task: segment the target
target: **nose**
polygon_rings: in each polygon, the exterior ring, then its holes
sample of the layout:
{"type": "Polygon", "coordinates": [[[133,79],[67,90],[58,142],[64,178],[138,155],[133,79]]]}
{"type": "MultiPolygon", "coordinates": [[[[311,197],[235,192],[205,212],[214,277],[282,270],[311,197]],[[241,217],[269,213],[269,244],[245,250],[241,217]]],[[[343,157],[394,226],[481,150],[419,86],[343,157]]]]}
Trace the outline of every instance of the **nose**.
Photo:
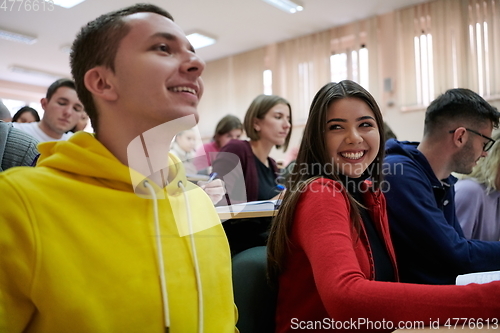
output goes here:
{"type": "Polygon", "coordinates": [[[182,64],[182,70],[187,73],[197,77],[201,76],[202,73],[205,67],[205,63],[196,53],[189,51],[186,53],[186,57],[182,64]]]}
{"type": "Polygon", "coordinates": [[[283,128],[285,129],[289,129],[291,126],[290,120],[286,118],[284,118],[283,128]]]}
{"type": "Polygon", "coordinates": [[[361,143],[363,140],[362,136],[360,134],[357,129],[353,129],[349,131],[346,137],[346,143],[350,144],[354,144],[361,143]]]}
{"type": "Polygon", "coordinates": [[[66,105],[63,109],[63,116],[66,117],[70,117],[73,111],[72,106],[70,105],[66,105]]]}

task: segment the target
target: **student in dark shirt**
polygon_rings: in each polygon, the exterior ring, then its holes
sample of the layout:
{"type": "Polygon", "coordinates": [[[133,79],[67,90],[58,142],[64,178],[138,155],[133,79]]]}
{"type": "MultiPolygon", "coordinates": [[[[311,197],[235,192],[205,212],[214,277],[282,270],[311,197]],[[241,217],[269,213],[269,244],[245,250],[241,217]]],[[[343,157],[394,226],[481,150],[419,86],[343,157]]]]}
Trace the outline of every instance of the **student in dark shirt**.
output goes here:
{"type": "Polygon", "coordinates": [[[213,164],[213,169],[225,182],[230,204],[259,200],[267,200],[277,196],[280,191],[277,185],[278,170],[275,160],[269,156],[273,145],[286,151],[290,139],[292,122],[291,108],[289,102],[281,97],[273,95],[259,95],[253,100],[246,113],[244,121],[244,129],[250,141],[232,140],[222,148],[213,164]],[[242,172],[232,172],[235,168],[242,172]],[[242,169],[237,168],[239,162],[242,169]]]}
{"type": "MultiPolygon", "coordinates": [[[[269,155],[273,146],[280,147],[287,149],[291,134],[291,108],[289,102],[281,97],[272,95],[259,95],[253,100],[246,113],[243,127],[250,141],[232,140],[221,149],[213,163],[213,169],[224,182],[226,187],[226,200],[222,199],[218,204],[232,204],[260,200],[276,199],[280,194],[280,189],[277,182],[279,173],[276,163],[269,155]]],[[[229,221],[223,224],[230,246],[233,255],[248,248],[266,244],[270,222],[270,218],[261,218],[239,223],[229,221]]]]}
{"type": "Polygon", "coordinates": [[[500,269],[500,242],[470,240],[465,237],[455,212],[455,192],[454,185],[457,180],[451,173],[469,174],[480,158],[485,157],[496,140],[491,139],[492,129],[498,126],[500,112],[476,93],[468,89],[457,88],[448,90],[433,101],[426,110],[423,138],[421,142],[414,142],[390,140],[386,143],[386,157],[384,163],[384,175],[389,189],[386,193],[388,215],[392,238],[397,254],[401,280],[405,282],[428,284],[454,284],[457,275],[500,269]]]}

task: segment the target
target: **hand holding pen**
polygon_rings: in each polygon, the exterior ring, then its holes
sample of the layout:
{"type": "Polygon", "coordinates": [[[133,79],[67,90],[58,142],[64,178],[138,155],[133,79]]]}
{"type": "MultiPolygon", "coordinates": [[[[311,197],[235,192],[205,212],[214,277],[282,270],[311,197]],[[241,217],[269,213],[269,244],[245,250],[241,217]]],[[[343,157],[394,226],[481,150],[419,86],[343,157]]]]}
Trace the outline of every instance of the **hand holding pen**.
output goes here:
{"type": "Polygon", "coordinates": [[[199,181],[198,184],[209,196],[213,204],[218,203],[223,197],[225,193],[225,189],[224,182],[220,179],[216,179],[217,173],[213,172],[207,181],[199,181]]]}

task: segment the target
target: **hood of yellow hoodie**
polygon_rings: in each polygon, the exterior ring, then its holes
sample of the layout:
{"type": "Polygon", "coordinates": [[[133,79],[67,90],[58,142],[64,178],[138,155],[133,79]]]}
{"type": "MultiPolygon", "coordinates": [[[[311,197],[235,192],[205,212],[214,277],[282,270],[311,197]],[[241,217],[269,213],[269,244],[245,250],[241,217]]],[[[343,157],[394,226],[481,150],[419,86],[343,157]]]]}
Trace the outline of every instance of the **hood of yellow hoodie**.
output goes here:
{"type": "MultiPolygon", "coordinates": [[[[37,167],[47,167],[85,177],[89,177],[98,180],[104,186],[123,191],[134,192],[134,186],[132,182],[132,177],[135,179],[147,179],[147,177],[123,164],[104,146],[97,140],[93,134],[81,131],[74,134],[69,140],[65,141],[44,142],[39,144],[38,148],[41,154],[37,163],[37,167]]],[[[181,181],[187,187],[187,182],[183,168],[178,167],[183,164],[178,158],[169,153],[169,173],[171,181],[166,188],[170,195],[178,194],[180,190],[177,184],[181,181]]],[[[150,182],[157,193],[162,192],[162,189],[153,182],[150,182]]]]}

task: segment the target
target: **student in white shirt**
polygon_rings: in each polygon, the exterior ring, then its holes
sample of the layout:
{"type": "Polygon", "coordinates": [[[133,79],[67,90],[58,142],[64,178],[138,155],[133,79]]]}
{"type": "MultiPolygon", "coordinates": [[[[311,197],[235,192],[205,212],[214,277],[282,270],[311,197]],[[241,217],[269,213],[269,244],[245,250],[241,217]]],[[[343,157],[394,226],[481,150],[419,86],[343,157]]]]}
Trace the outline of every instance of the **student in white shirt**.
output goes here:
{"type": "Polygon", "coordinates": [[[47,91],[46,97],[41,99],[41,105],[45,112],[40,122],[24,123],[13,123],[13,127],[23,130],[37,139],[41,142],[67,140],[73,134],[72,132],[66,133],[75,127],[84,109],[82,104],[78,98],[73,81],[68,79],[60,79],[51,84],[47,91]]]}

